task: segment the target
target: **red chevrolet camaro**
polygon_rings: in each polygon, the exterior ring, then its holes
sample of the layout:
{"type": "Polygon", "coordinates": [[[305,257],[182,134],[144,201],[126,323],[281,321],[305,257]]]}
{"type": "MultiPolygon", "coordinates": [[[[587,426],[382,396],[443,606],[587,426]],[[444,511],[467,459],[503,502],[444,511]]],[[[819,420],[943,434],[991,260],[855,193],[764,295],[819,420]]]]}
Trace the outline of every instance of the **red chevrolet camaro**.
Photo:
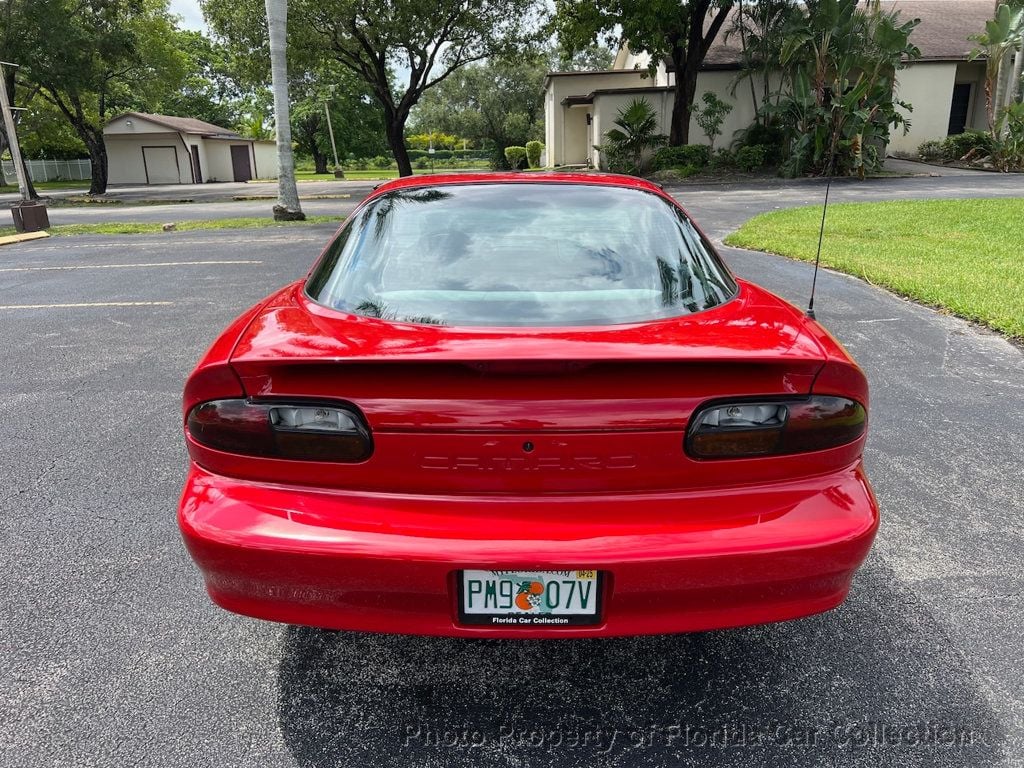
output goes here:
{"type": "Polygon", "coordinates": [[[683,209],[659,187],[634,178],[596,174],[479,174],[406,178],[379,187],[340,228],[307,277],[281,289],[234,321],[203,357],[184,388],[184,428],[191,461],[178,516],[185,541],[217,605],[248,616],[327,628],[472,637],[577,637],[682,632],[786,620],[840,605],[877,532],[878,508],[862,466],[869,403],[866,378],[844,349],[816,322],[762,288],[733,276],[683,209]]]}

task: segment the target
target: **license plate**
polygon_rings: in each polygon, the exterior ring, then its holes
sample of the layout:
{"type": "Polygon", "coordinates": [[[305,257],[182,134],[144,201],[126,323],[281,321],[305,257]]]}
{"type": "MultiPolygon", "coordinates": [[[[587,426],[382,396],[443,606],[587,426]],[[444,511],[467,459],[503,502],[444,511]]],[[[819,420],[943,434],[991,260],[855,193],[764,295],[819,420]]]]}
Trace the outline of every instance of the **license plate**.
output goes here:
{"type": "Polygon", "coordinates": [[[510,627],[549,627],[591,625],[601,623],[601,573],[594,570],[538,571],[465,570],[459,573],[459,620],[465,624],[510,627]]]}

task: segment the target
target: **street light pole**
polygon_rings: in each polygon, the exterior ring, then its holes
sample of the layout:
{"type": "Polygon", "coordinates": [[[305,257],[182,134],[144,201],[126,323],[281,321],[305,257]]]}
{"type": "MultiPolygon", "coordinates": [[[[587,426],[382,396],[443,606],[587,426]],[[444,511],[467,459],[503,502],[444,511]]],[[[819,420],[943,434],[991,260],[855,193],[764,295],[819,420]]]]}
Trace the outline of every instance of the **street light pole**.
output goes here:
{"type": "Polygon", "coordinates": [[[10,206],[16,231],[20,233],[41,231],[49,229],[49,220],[45,204],[31,199],[28,182],[13,117],[13,110],[8,97],[6,77],[4,71],[4,66],[17,67],[18,65],[7,62],[0,62],[0,109],[12,159],[18,181],[21,201],[10,206]]]}
{"type": "Polygon", "coordinates": [[[329,132],[330,139],[334,158],[335,169],[340,168],[340,165],[335,140],[329,108],[329,103],[325,100],[324,106],[329,132]]]}
{"type": "Polygon", "coordinates": [[[19,190],[23,201],[29,201],[30,197],[21,153],[6,86],[6,79],[3,68],[5,65],[15,67],[19,66],[8,62],[0,62],[0,109],[2,109],[4,126],[8,138],[9,148],[18,182],[19,190]]]}

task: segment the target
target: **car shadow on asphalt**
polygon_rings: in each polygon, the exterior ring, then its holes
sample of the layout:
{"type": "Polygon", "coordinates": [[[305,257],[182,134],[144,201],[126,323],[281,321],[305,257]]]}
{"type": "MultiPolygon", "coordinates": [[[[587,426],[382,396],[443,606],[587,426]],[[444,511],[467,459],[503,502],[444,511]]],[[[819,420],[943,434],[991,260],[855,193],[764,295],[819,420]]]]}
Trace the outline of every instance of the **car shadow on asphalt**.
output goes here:
{"type": "Polygon", "coordinates": [[[279,718],[283,739],[301,767],[471,764],[475,766],[712,765],[932,766],[1001,764],[1004,730],[977,686],[960,650],[949,647],[942,627],[875,557],[858,577],[846,605],[828,614],[782,624],[697,634],[626,639],[571,641],[458,640],[334,632],[288,626],[279,671],[279,718]]]}

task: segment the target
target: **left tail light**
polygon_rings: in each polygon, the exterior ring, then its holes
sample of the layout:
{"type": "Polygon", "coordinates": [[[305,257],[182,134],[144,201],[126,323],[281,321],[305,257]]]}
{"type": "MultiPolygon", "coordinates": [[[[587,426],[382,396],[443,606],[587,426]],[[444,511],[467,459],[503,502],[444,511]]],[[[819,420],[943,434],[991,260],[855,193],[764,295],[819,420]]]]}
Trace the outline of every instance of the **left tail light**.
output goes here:
{"type": "Polygon", "coordinates": [[[256,402],[244,399],[224,399],[205,402],[193,407],[187,418],[188,432],[197,443],[216,450],[243,455],[296,460],[334,462],[359,462],[368,458],[373,451],[370,432],[361,414],[354,407],[333,403],[276,403],[256,402]]]}
{"type": "Polygon", "coordinates": [[[859,439],[866,430],[867,416],[864,406],[849,398],[830,396],[812,396],[806,399],[786,401],[713,403],[697,410],[686,433],[686,452],[697,459],[721,459],[793,454],[836,448],[859,439]]]}

